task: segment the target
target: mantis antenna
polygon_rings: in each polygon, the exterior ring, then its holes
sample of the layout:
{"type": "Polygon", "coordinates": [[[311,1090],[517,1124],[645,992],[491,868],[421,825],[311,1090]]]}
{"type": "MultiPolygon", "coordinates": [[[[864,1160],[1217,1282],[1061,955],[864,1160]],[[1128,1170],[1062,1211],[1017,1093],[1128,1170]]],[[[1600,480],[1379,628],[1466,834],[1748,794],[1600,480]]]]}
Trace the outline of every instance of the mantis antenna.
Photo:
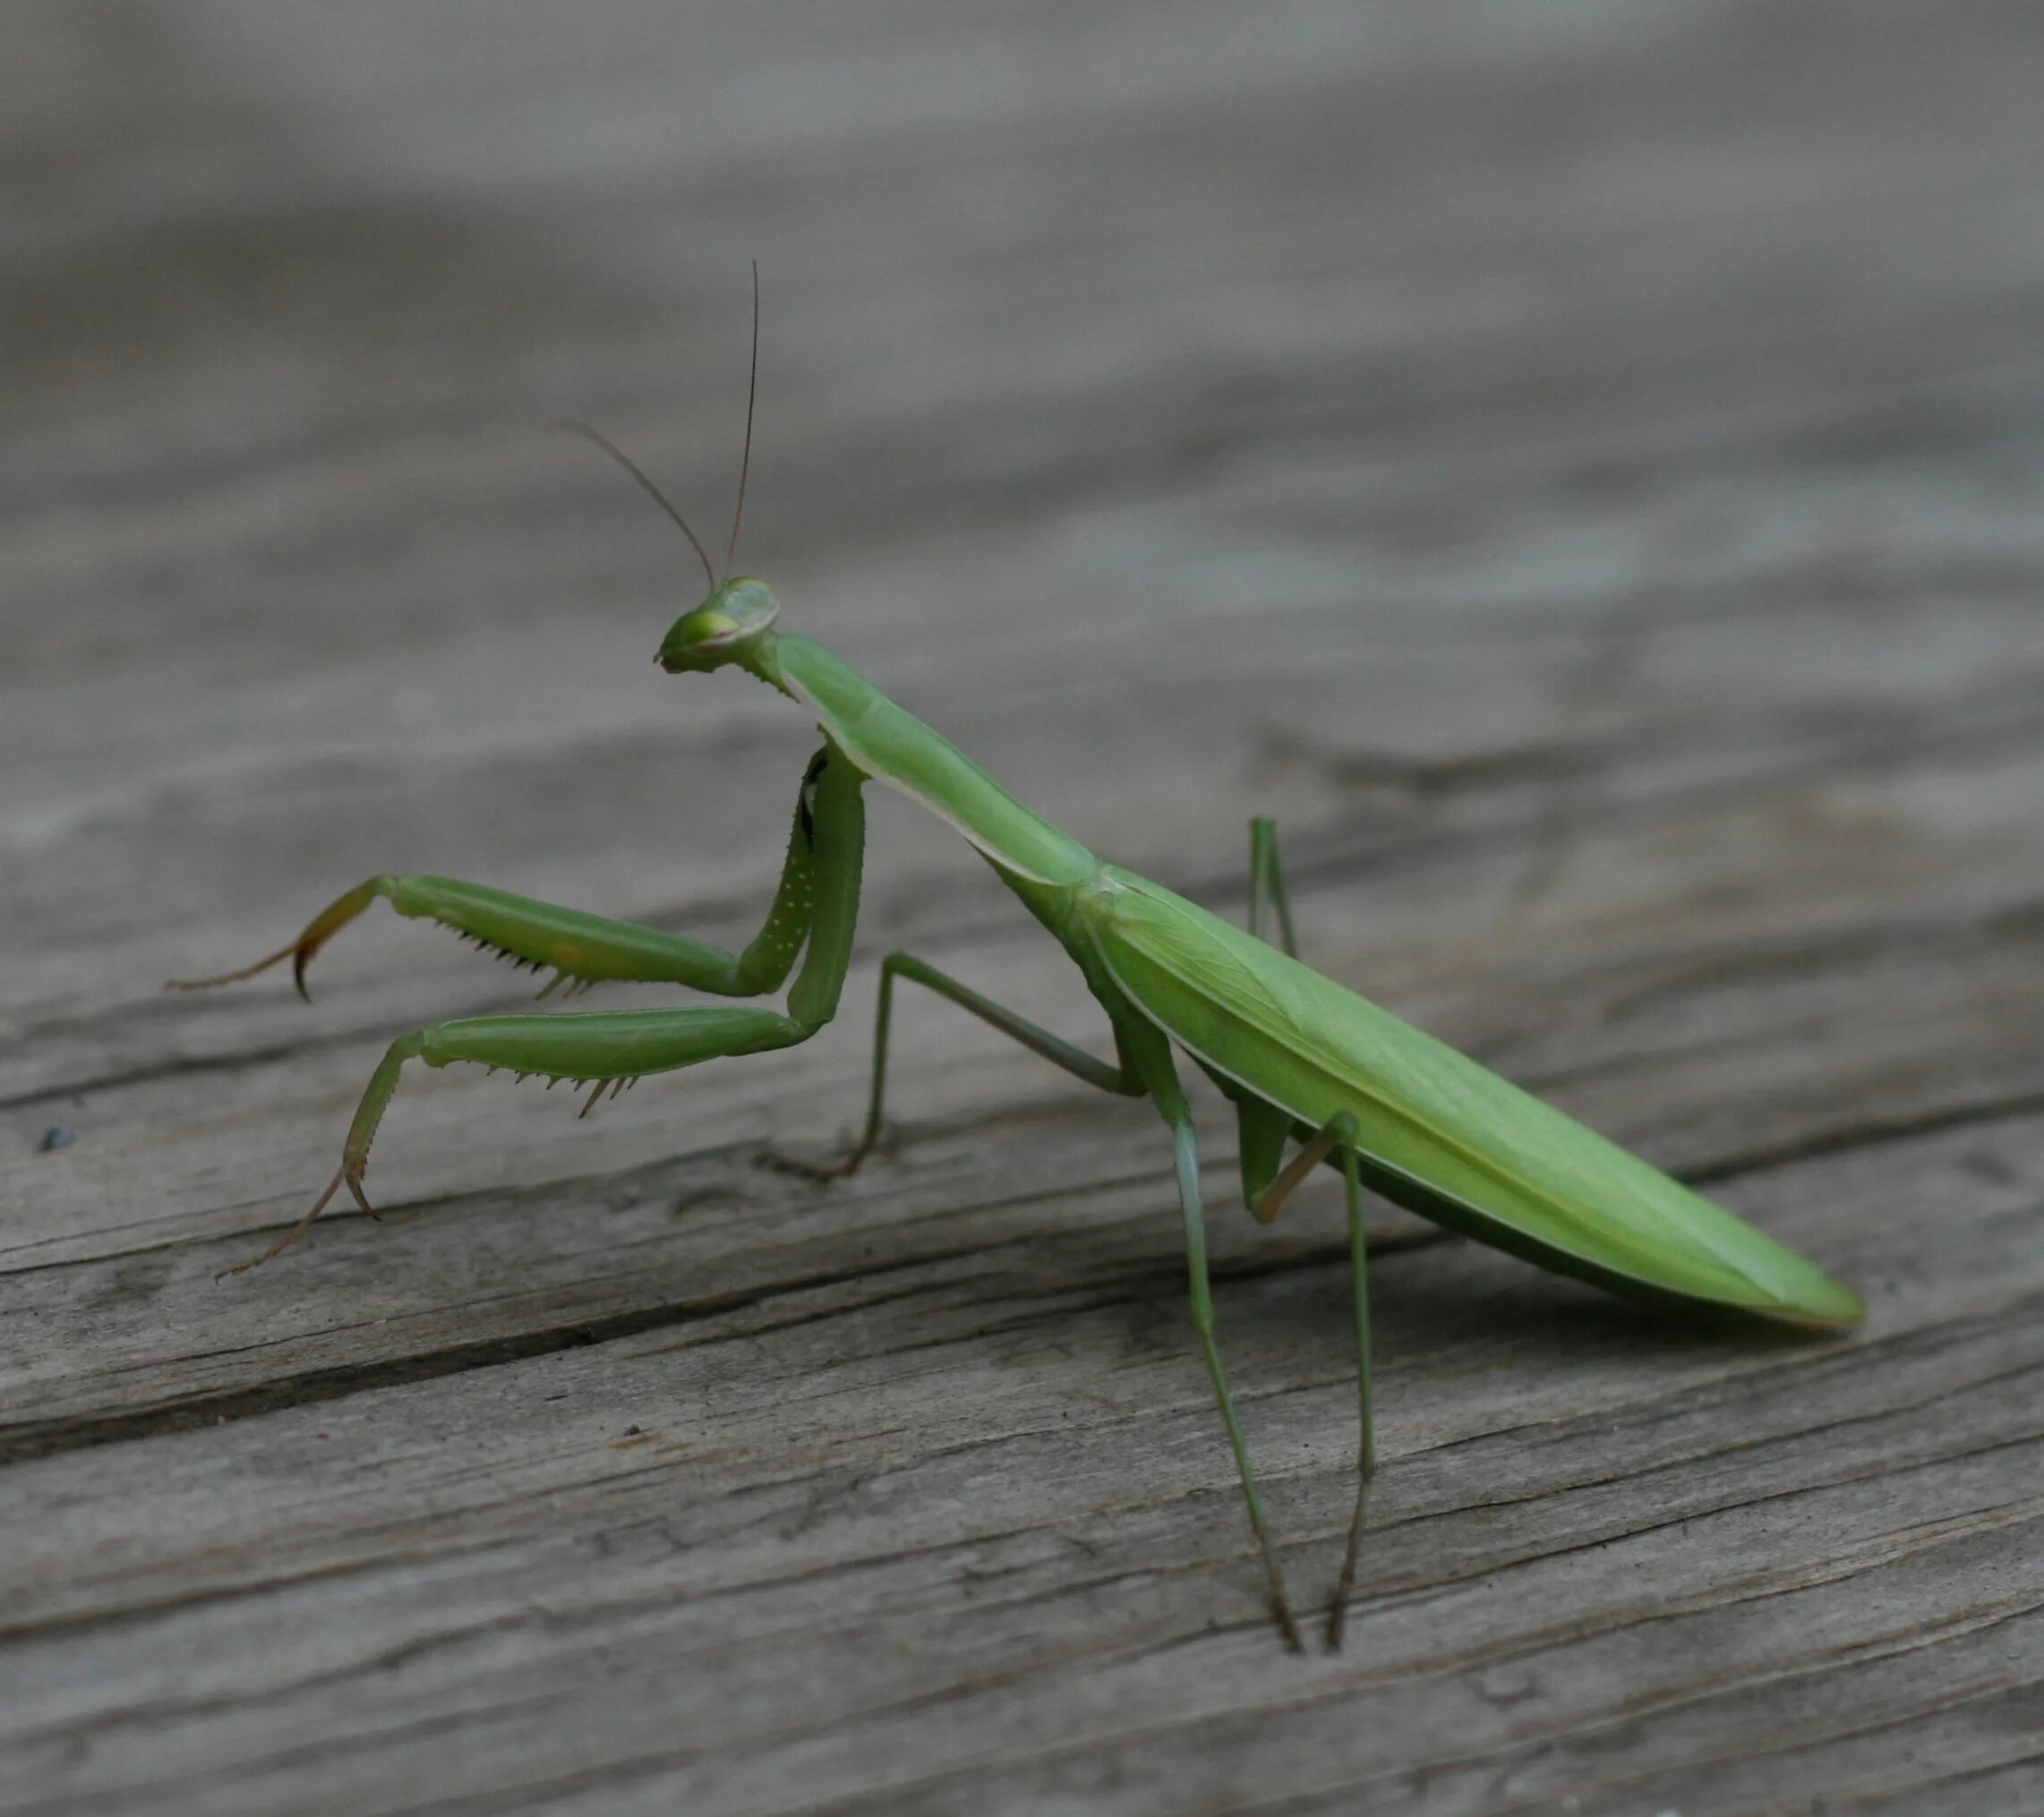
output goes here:
{"type": "Polygon", "coordinates": [[[758,265],[756,258],[751,262],[753,298],[752,339],[747,419],[736,506],[725,558],[724,573],[728,578],[735,556],[746,494],[757,395],[759,344],[760,299],[758,265]]]}
{"type": "Polygon", "coordinates": [[[635,462],[594,427],[577,419],[560,419],[549,425],[586,439],[621,466],[679,527],[702,562],[713,593],[719,584],[704,546],[677,508],[635,462]]]}

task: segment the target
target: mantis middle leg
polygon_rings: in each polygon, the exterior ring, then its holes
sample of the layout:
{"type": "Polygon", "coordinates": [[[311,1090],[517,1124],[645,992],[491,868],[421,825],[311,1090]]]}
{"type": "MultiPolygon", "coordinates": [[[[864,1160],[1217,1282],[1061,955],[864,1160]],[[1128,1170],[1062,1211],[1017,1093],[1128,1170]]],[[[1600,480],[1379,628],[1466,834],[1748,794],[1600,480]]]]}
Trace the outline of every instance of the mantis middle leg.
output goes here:
{"type": "MultiPolygon", "coordinates": [[[[1253,1098],[1237,1103],[1242,1174],[1246,1207],[1261,1223],[1273,1222],[1294,1190],[1330,1156],[1338,1156],[1344,1178],[1350,1254],[1357,1369],[1359,1429],[1356,1493],[1339,1579],[1328,1611],[1329,1646],[1338,1648],[1357,1565],[1360,1540],[1366,1517],[1368,1485],[1375,1467],[1371,1386],[1371,1350],[1366,1251],[1354,1117],[1343,1113],[1312,1135],[1289,1163],[1280,1166],[1285,1144],[1298,1130],[1287,1113],[1253,1098]]],[[[1296,936],[1273,820],[1259,817],[1251,823],[1251,933],[1262,939],[1273,911],[1283,951],[1296,958],[1296,936]]]]}
{"type": "Polygon", "coordinates": [[[962,1008],[1055,1064],[1099,1089],[1123,1096],[1142,1096],[1147,1089],[1132,1064],[1117,1028],[1117,1063],[1112,1065],[1024,1018],[909,953],[896,951],[883,960],[876,1019],[872,1072],[867,1116],[860,1137],[839,1160],[818,1164],[775,1153],[765,1157],[768,1165],[818,1180],[842,1178],[853,1173],[879,1145],[885,1127],[885,1092],[894,982],[898,977],[914,982],[962,1008]]]}

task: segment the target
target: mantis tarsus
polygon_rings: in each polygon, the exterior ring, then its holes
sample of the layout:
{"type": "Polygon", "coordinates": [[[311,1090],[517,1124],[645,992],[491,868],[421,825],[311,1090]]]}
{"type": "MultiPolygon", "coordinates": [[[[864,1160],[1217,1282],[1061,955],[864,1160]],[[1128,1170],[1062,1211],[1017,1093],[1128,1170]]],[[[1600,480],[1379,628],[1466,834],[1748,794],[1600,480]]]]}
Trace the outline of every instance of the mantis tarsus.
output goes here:
{"type": "Polygon", "coordinates": [[[291,960],[301,993],[305,965],[329,937],[381,897],[400,914],[431,919],[577,990],[605,981],[663,982],[735,999],[775,994],[793,973],[783,1011],[748,1006],[495,1016],[440,1023],[396,1039],[373,1073],[346,1137],[341,1168],[310,1211],[244,1268],[295,1241],[344,1185],[361,1207],[371,1142],[406,1062],[478,1063],[592,1087],[586,1110],[646,1074],[804,1043],[834,1017],[851,956],[864,856],[863,786],[876,780],[923,804],[961,832],[1074,961],[1107,1016],[1116,1057],[1108,1062],[903,952],[883,961],[868,1112],[860,1137],[828,1175],[850,1173],[880,1140],[894,984],[905,978],[948,999],[1091,1086],[1152,1102],[1170,1130],[1186,1246],[1193,1326],[1231,1446],[1277,1625],[1293,1650],[1300,1639],[1216,1342],[1193,1120],[1178,1076],[1178,1052],[1210,1076],[1236,1108],[1244,1203],[1266,1223],[1316,1165],[1337,1167],[1345,1182],[1359,1392],[1356,1501],[1327,1633],[1338,1646],[1374,1469],[1363,1189],[1542,1266],[1636,1296],[1723,1308],[1800,1326],[1847,1327],[1862,1317],[1859,1298],[1794,1253],[1566,1116],[1298,961],[1273,823],[1253,823],[1248,933],[1084,848],[1012,798],[960,751],[817,643],[778,630],[779,603],[757,578],[719,579],[698,540],[636,466],[586,431],[680,521],[709,576],[710,594],[669,630],[656,658],[670,674],[740,669],[813,713],[824,739],[800,783],[789,852],[765,925],[740,952],[442,877],[376,875],[335,900],[287,947],[212,985],[291,960]]]}

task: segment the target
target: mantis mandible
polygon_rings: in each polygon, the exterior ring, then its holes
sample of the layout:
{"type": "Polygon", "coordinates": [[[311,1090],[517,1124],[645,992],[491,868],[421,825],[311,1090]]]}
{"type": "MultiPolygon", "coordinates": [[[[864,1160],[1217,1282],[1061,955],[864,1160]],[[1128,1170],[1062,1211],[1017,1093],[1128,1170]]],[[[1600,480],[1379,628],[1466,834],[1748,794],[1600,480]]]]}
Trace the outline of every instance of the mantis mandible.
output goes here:
{"type": "MultiPolygon", "coordinates": [[[[864,859],[863,788],[876,781],[921,804],[958,831],[1072,959],[1106,1016],[1116,1058],[1102,1060],[904,951],[882,961],[870,1093],[862,1133],[824,1177],[849,1175],[880,1143],[894,984],[905,979],[959,1006],[1090,1086],[1152,1104],[1169,1130],[1187,1258],[1193,1324],[1232,1453],[1276,1624],[1294,1651],[1301,1641],[1216,1339],[1193,1117],[1179,1077],[1180,1054],[1210,1077],[1235,1108],[1245,1207],[1268,1224],[1302,1181],[1324,1163],[1342,1175],[1352,1279],[1359,1421],[1356,1500],[1326,1632],[1338,1647],[1374,1470],[1364,1189],[1541,1266],[1636,1297],[1727,1309],[1786,1325],[1842,1329],[1863,1316],[1858,1296],[1779,1243],[1541,1101],[1299,961],[1273,822],[1252,823],[1248,932],[1090,851],[1020,803],[958,749],[818,644],[780,629],[778,601],[758,578],[721,578],[692,530],[639,470],[594,431],[569,424],[604,448],[679,522],[704,566],[711,592],[666,633],[656,661],[675,676],[735,669],[775,689],[815,719],[823,741],[802,776],[780,884],[757,936],[739,951],[432,874],[373,876],[333,901],[292,943],[243,970],[177,986],[224,985],[289,959],[302,995],[306,965],[331,936],[380,900],[555,977],[541,994],[613,981],[671,984],[731,999],[769,996],[795,975],[783,1006],[503,1015],[441,1022],[397,1038],[374,1071],[346,1135],[340,1168],[311,1210],[244,1269],[297,1241],[343,1186],[363,1210],[370,1145],[406,1063],[475,1063],[590,1086],[586,1110],[646,1075],[806,1043],[834,1019],[851,958],[864,859]]],[[[734,559],[751,438],[751,406],[726,567],[734,559]]],[[[755,272],[753,387],[757,396],[758,302],[755,272]]]]}

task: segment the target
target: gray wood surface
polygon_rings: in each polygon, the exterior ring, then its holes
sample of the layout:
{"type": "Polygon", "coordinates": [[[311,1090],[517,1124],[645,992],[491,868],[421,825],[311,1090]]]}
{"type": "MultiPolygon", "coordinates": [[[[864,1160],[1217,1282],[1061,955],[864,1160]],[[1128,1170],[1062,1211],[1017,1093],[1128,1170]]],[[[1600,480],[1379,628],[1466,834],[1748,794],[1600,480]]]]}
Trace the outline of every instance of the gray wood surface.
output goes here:
{"type": "MultiPolygon", "coordinates": [[[[1116,4],[677,7],[51,2],[0,13],[0,1813],[2011,1813],[2044,1810],[2044,14],[2019,5],[1116,4]],[[283,1262],[218,1281],[309,1202],[381,1043],[424,1020],[518,1003],[522,984],[417,924],[368,920],[321,957],[309,1010],[280,981],[165,998],[160,979],[252,959],[367,873],[432,869],[735,941],[765,908],[809,732],[763,689],[658,675],[646,658],[698,589],[685,547],[616,473],[536,424],[569,413],[601,422],[719,535],[735,474],[750,256],[765,272],[765,365],[745,559],[817,634],[1091,846],[1239,916],[1247,816],[1280,813],[1308,957],[1706,1189],[1864,1289],[1862,1334],[1797,1342],[1642,1312],[1386,1213],[1376,1267],[1382,1477],[1344,1654],[1280,1653],[1189,1328],[1164,1133],[931,1000],[907,1002],[894,1100],[910,1140],[853,1182],[821,1190],[752,1165],[762,1143],[830,1145],[859,1113],[877,958],[904,944],[1079,1038],[1100,1033],[1076,978],[958,841],[897,800],[877,801],[860,962],[841,1022],[806,1049],[651,1082],[601,1113],[456,1071],[406,1081],[376,1153],[382,1224],[338,1211],[283,1262]]],[[[1223,1339],[1301,1599],[1322,1595],[1338,1563],[1353,1437],[1338,1197],[1323,1183],[1270,1232],[1231,1209],[1229,1129],[1205,1096],[1223,1339]]]]}

